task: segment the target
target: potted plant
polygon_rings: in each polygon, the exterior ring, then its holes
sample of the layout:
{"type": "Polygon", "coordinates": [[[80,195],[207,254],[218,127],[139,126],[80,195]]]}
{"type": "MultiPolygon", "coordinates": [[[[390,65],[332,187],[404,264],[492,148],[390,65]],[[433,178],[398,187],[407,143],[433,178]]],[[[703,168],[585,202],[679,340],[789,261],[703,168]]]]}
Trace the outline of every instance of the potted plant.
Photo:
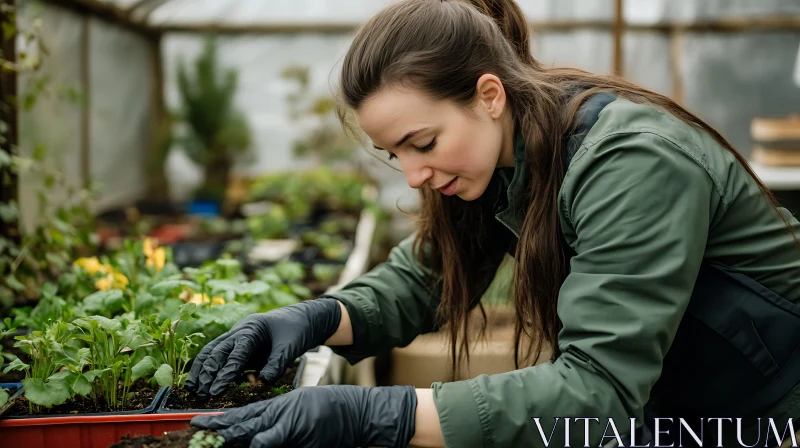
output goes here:
{"type": "MultiPolygon", "coordinates": [[[[5,409],[0,427],[4,442],[32,447],[47,446],[48,441],[59,440],[59,446],[88,447],[109,446],[123,433],[156,434],[177,427],[184,427],[194,414],[182,412],[156,415],[156,407],[170,389],[181,390],[190,361],[204,344],[228,329],[248,314],[300,300],[288,292],[275,290],[262,280],[249,281],[236,260],[220,259],[197,268],[178,269],[171,262],[169,248],[159,247],[152,241],[126,242],[125,250],[111,257],[77,259],[71,271],[61,276],[59,283],[46,285],[45,293],[37,306],[15,317],[34,330],[29,334],[16,337],[16,345],[28,354],[30,362],[16,359],[6,369],[26,372],[22,392],[5,409]],[[26,414],[20,418],[8,417],[8,409],[26,414]],[[85,409],[64,409],[63,405],[77,407],[83,405],[85,409]],[[65,410],[69,415],[51,415],[65,410]]],[[[3,325],[12,327],[8,319],[3,325]]]]}
{"type": "Polygon", "coordinates": [[[174,133],[171,138],[173,142],[181,145],[188,156],[205,169],[205,181],[195,193],[195,201],[210,201],[211,209],[202,209],[203,212],[209,211],[213,214],[215,204],[217,211],[224,200],[231,168],[236,157],[242,155],[251,147],[252,139],[250,127],[246,118],[234,105],[234,99],[237,89],[237,72],[232,69],[220,69],[218,58],[218,46],[215,38],[210,37],[205,40],[204,50],[194,62],[194,70],[191,74],[183,61],[179,61],[177,78],[181,104],[180,109],[175,112],[175,121],[184,125],[186,132],[181,135],[174,133]]]}

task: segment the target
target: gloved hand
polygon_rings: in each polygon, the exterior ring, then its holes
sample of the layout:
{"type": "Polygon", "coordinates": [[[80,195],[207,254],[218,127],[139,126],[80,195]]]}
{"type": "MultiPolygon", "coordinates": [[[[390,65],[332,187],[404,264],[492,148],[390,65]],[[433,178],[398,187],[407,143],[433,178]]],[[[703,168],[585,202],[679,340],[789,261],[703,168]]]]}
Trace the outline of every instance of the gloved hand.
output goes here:
{"type": "Polygon", "coordinates": [[[229,384],[247,370],[260,370],[260,377],[265,382],[272,382],[285,372],[299,355],[324,343],[338,328],[341,318],[341,309],[338,301],[331,298],[322,298],[299,303],[264,313],[250,315],[235,325],[231,330],[220,336],[204,347],[193,362],[189,376],[185,383],[186,387],[200,395],[217,395],[223,392],[229,384]]]}
{"type": "Polygon", "coordinates": [[[337,385],[333,386],[304,387],[274,398],[227,411],[223,414],[195,416],[190,423],[200,428],[216,430],[228,442],[251,442],[250,448],[268,448],[290,446],[300,446],[310,448],[352,448],[361,446],[406,447],[415,433],[417,398],[415,388],[410,386],[370,387],[337,385]]]}

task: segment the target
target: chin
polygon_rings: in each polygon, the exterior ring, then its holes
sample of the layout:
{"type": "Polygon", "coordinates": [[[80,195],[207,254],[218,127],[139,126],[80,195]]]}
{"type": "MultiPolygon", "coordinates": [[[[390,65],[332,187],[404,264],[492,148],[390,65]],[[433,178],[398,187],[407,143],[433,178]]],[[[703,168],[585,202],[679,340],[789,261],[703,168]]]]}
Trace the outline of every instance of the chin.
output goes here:
{"type": "Polygon", "coordinates": [[[481,188],[477,188],[473,185],[471,185],[470,188],[465,189],[465,191],[456,194],[459,198],[465,201],[473,201],[480,198],[486,189],[486,185],[481,188]]]}

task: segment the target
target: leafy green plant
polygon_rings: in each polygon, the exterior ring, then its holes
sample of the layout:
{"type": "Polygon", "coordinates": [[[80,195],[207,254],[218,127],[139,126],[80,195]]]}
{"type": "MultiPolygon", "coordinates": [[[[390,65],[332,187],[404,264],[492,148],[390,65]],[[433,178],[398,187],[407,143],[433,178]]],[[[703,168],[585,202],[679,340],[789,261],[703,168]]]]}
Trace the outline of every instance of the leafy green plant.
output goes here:
{"type": "MultiPolygon", "coordinates": [[[[87,364],[91,372],[97,372],[97,381],[93,390],[95,399],[103,398],[107,407],[113,410],[122,410],[126,404],[131,385],[139,377],[148,374],[142,370],[134,371],[135,359],[131,354],[138,349],[153,344],[143,336],[144,332],[140,322],[134,321],[128,321],[124,326],[122,321],[117,319],[110,319],[100,316],[93,316],[75,320],[73,324],[77,328],[75,339],[82,341],[88,346],[87,364]],[[121,384],[121,391],[117,388],[121,384]]],[[[154,378],[162,387],[171,384],[172,375],[170,371],[169,382],[163,376],[154,378]]]]}
{"type": "MultiPolygon", "coordinates": [[[[40,144],[35,147],[30,157],[22,157],[12,135],[13,126],[7,121],[6,114],[2,114],[0,120],[0,207],[0,308],[13,306],[16,299],[38,300],[40,284],[55,279],[75,255],[85,250],[93,250],[97,243],[92,227],[92,216],[90,212],[92,193],[88,188],[75,188],[57,164],[46,160],[46,147],[40,144]],[[30,179],[41,179],[41,184],[37,190],[38,216],[34,222],[22,223],[17,196],[17,178],[23,174],[30,179]],[[64,197],[63,200],[52,201],[51,197],[64,197]],[[21,231],[22,224],[28,229],[25,233],[21,231]]],[[[5,71],[13,71],[26,80],[20,97],[4,96],[1,102],[7,106],[16,105],[24,112],[33,110],[41,96],[48,96],[82,104],[82,97],[74,88],[55,88],[48,74],[40,72],[42,56],[49,53],[41,34],[41,20],[34,20],[29,28],[18,28],[13,7],[3,4],[2,41],[17,40],[19,51],[15,61],[7,60],[0,55],[0,63],[5,71]]]]}
{"type": "Polygon", "coordinates": [[[251,216],[247,218],[248,229],[253,238],[257,240],[264,239],[282,239],[287,238],[291,225],[291,220],[284,207],[279,205],[275,205],[265,214],[251,216]]]}
{"type": "Polygon", "coordinates": [[[336,115],[334,100],[327,96],[314,96],[311,87],[309,68],[302,66],[288,66],[281,73],[282,78],[293,82],[297,89],[286,97],[291,119],[298,121],[306,120],[313,121],[316,125],[300,139],[296,140],[293,145],[294,155],[299,158],[315,157],[321,164],[327,165],[338,163],[357,164],[356,152],[360,145],[343,131],[336,115]]]}
{"type": "Polygon", "coordinates": [[[318,281],[325,283],[333,283],[337,278],[343,270],[343,266],[339,265],[329,264],[314,264],[312,267],[312,276],[318,281]]]}
{"type": "MultiPolygon", "coordinates": [[[[30,363],[26,363],[17,358],[4,369],[4,373],[14,370],[21,370],[25,372],[25,378],[23,382],[25,397],[28,399],[31,413],[36,413],[40,407],[48,407],[65,402],[76,392],[72,388],[76,382],[69,383],[68,373],[58,372],[66,364],[80,362],[85,353],[66,345],[71,333],[69,324],[62,322],[54,322],[47,325],[43,331],[37,330],[26,336],[17,336],[18,343],[14,344],[30,357],[30,363]]],[[[77,385],[78,392],[83,392],[82,383],[77,385]]]]}
{"type": "Polygon", "coordinates": [[[168,379],[170,385],[182,387],[188,374],[185,369],[192,356],[193,350],[200,346],[194,341],[206,338],[202,333],[185,334],[177,331],[180,322],[190,322],[194,320],[193,314],[196,310],[196,303],[187,303],[181,306],[178,319],[174,321],[167,319],[160,323],[156,315],[149,316],[142,321],[147,331],[148,340],[157,346],[165,362],[159,366],[156,360],[150,356],[146,357],[134,367],[138,374],[144,375],[154,373],[154,377],[160,385],[164,385],[168,379]]]}
{"type": "Polygon", "coordinates": [[[177,78],[181,104],[180,110],[175,113],[177,120],[186,124],[188,131],[187,135],[181,137],[171,136],[174,142],[180,143],[189,157],[206,169],[205,181],[196,194],[197,197],[222,201],[224,197],[228,182],[230,169],[236,156],[245,153],[251,146],[252,140],[250,127],[245,116],[233,106],[237,86],[237,71],[230,69],[220,69],[218,58],[218,46],[215,38],[209,37],[205,42],[203,51],[194,62],[194,71],[190,74],[183,60],[178,61],[177,78]]]}
{"type": "Polygon", "coordinates": [[[219,448],[223,446],[224,442],[224,438],[218,434],[212,434],[211,432],[203,431],[199,431],[194,434],[190,440],[189,444],[189,448],[219,448]]]}

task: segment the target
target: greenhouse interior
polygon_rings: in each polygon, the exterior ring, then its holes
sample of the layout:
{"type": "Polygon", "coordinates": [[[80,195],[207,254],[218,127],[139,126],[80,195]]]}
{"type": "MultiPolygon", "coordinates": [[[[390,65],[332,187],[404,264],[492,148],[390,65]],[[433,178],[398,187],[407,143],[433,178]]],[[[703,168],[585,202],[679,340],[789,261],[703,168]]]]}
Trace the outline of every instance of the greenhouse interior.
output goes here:
{"type": "Polygon", "coordinates": [[[370,446],[469,447],[542,446],[598,446],[746,446],[742,438],[772,446],[799,446],[800,414],[800,3],[791,0],[0,0],[3,45],[0,60],[0,447],[7,448],[370,446]],[[693,444],[668,445],[681,427],[672,419],[705,425],[705,436],[681,434],[693,444]],[[730,423],[758,417],[755,425],[730,423]]]}

